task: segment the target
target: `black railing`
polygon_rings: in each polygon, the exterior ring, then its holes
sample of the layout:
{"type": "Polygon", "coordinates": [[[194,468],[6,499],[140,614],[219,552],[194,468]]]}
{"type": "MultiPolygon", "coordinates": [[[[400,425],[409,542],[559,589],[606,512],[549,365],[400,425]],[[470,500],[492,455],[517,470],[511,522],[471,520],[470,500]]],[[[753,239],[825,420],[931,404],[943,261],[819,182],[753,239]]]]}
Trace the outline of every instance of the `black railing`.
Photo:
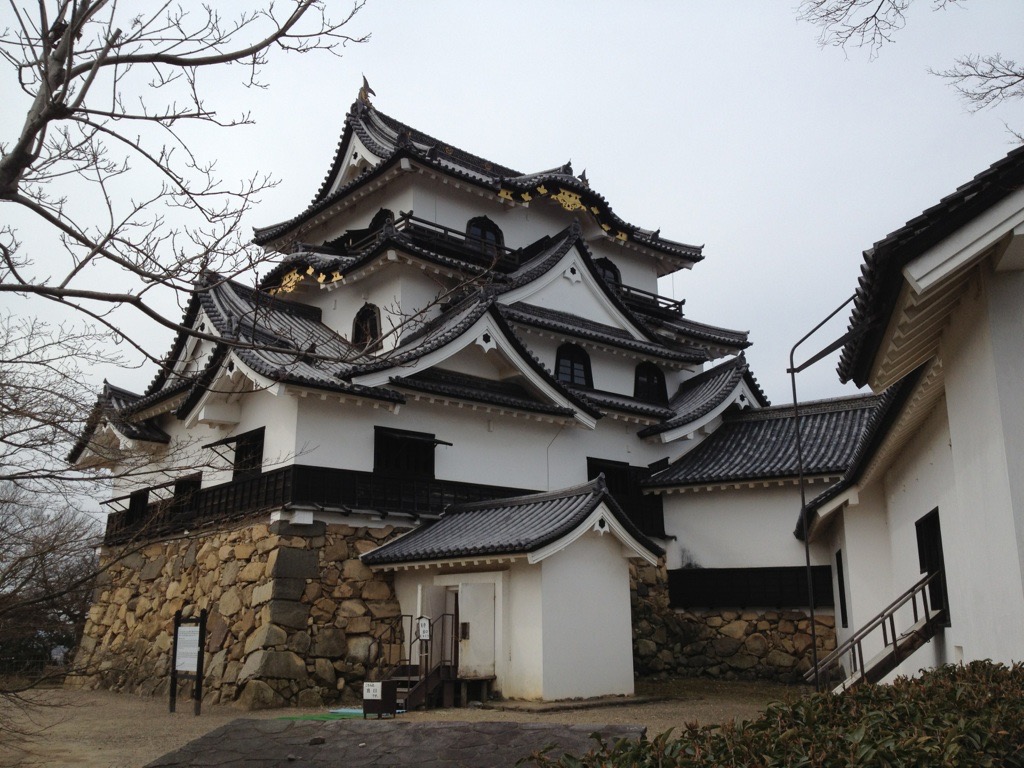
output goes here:
{"type": "MultiPolygon", "coordinates": [[[[410,237],[415,245],[442,255],[453,256],[476,265],[507,273],[520,267],[521,252],[482,238],[471,236],[465,232],[415,217],[408,211],[397,216],[391,223],[395,231],[403,232],[410,237]]],[[[374,243],[379,234],[378,229],[346,246],[346,252],[353,254],[360,252],[374,243]]]]}
{"type": "Polygon", "coordinates": [[[812,668],[803,674],[808,683],[817,676],[828,678],[833,670],[843,667],[843,660],[849,653],[850,674],[836,690],[843,690],[863,682],[877,682],[935,634],[938,627],[944,625],[943,605],[937,606],[930,601],[933,587],[944,588],[944,572],[938,571],[926,575],[871,619],[848,639],[819,662],[816,670],[812,668]],[[882,651],[865,662],[864,640],[881,632],[882,651]],[[897,627],[896,614],[903,614],[909,605],[911,616],[901,615],[901,627],[910,617],[912,626],[901,632],[897,627]]]}
{"type": "Polygon", "coordinates": [[[679,318],[683,316],[683,307],[686,300],[676,300],[634,287],[620,284],[619,291],[624,302],[631,308],[646,314],[672,318],[679,318]]]}
{"type": "Polygon", "coordinates": [[[448,505],[503,498],[530,492],[523,489],[432,479],[414,479],[384,475],[361,471],[298,465],[294,465],[196,491],[191,491],[187,503],[175,504],[173,499],[163,498],[142,506],[140,500],[147,491],[137,491],[130,496],[112,500],[110,504],[115,510],[108,516],[105,541],[110,545],[139,537],[147,538],[165,535],[223,520],[291,505],[340,510],[370,510],[381,514],[400,513],[415,516],[439,515],[448,505]],[[128,501],[119,508],[117,502],[128,501]]]}

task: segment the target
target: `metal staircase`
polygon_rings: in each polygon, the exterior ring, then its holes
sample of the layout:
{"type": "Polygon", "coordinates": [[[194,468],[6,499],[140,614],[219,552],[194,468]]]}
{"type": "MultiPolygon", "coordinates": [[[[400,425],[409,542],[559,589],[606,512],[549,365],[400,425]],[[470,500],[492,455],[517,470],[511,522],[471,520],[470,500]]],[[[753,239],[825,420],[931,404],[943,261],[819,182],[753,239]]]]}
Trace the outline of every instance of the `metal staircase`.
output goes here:
{"type": "MultiPolygon", "coordinates": [[[[941,570],[923,577],[832,652],[818,662],[817,677],[827,680],[846,669],[842,659],[849,657],[849,673],[832,691],[838,693],[866,682],[876,684],[934,636],[947,620],[941,570]],[[880,630],[883,649],[865,660],[864,647],[865,640],[876,637],[880,630]],[[913,620],[908,628],[897,632],[897,619],[907,620],[911,615],[913,620]]],[[[809,683],[815,678],[815,668],[803,675],[809,683]]]]}
{"type": "Polygon", "coordinates": [[[432,619],[425,617],[414,618],[410,615],[402,615],[387,621],[383,629],[375,636],[370,648],[370,658],[375,661],[367,674],[367,681],[380,681],[388,692],[385,702],[393,695],[396,708],[406,710],[438,704],[444,707],[454,706],[457,663],[454,614],[446,613],[432,619]],[[404,638],[411,638],[407,644],[404,638]]]}

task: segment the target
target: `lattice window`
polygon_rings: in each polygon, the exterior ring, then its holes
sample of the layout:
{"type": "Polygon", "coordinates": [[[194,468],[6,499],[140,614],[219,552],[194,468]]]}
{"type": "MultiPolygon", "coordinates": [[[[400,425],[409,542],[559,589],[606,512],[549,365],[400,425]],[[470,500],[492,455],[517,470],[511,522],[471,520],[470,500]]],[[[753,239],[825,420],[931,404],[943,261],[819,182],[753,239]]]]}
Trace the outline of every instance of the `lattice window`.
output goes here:
{"type": "Polygon", "coordinates": [[[556,361],[556,378],[561,382],[589,388],[593,388],[593,382],[589,355],[580,347],[574,344],[564,344],[557,350],[556,361]]]}

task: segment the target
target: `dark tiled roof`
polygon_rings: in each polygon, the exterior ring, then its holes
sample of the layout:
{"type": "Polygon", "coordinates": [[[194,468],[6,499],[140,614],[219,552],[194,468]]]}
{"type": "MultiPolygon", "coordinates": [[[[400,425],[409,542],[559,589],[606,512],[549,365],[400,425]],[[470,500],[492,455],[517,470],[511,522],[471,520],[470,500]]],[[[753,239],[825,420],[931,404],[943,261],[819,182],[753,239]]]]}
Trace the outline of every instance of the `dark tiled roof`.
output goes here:
{"type": "Polygon", "coordinates": [[[735,358],[703,372],[683,382],[668,404],[673,416],[662,423],[642,429],[638,434],[642,437],[653,436],[690,423],[705,416],[723,404],[735,391],[742,381],[746,381],[750,389],[758,399],[757,405],[762,407],[770,405],[750,371],[744,355],[735,358]]]}
{"type": "Polygon", "coordinates": [[[183,416],[191,410],[216,376],[228,352],[234,352],[243,363],[259,374],[273,380],[319,389],[347,393],[379,400],[402,402],[400,394],[386,388],[370,388],[345,382],[339,376],[355,370],[363,359],[346,340],[322,323],[320,311],[314,307],[282,299],[213,274],[205,274],[197,285],[185,317],[191,324],[196,321],[199,312],[191,306],[201,307],[213,326],[207,333],[216,332],[220,339],[203,370],[183,379],[171,372],[190,334],[183,331],[179,333],[160,372],[143,397],[125,407],[124,414],[129,416],[182,393],[188,394],[177,411],[183,416]]]}
{"type": "MultiPolygon", "coordinates": [[[[890,387],[878,397],[879,403],[873,412],[856,447],[854,456],[840,481],[836,483],[807,503],[806,512],[814,514],[824,505],[858,482],[866,467],[915,388],[921,373],[920,369],[890,387]]],[[[803,518],[799,516],[794,534],[798,539],[803,540],[803,518]]]]}
{"type": "Polygon", "coordinates": [[[511,329],[498,310],[494,299],[487,290],[477,290],[474,294],[466,298],[460,305],[428,323],[414,335],[386,358],[364,364],[348,373],[349,377],[359,374],[389,369],[412,363],[425,355],[446,345],[463,333],[488,312],[505,337],[524,361],[544,379],[547,383],[581,411],[597,418],[601,416],[600,411],[565,388],[522,342],[511,329]]]}
{"type": "MultiPolygon", "coordinates": [[[[687,318],[680,318],[670,320],[658,317],[644,316],[644,321],[653,328],[663,329],[684,337],[692,339],[697,343],[708,344],[741,350],[749,347],[751,343],[748,338],[748,332],[732,330],[697,322],[687,318]]],[[[638,305],[637,313],[642,315],[642,310],[638,305]]]]}
{"type": "Polygon", "coordinates": [[[87,420],[86,426],[69,453],[68,460],[71,464],[77,461],[91,441],[97,429],[105,423],[109,425],[128,439],[166,444],[170,441],[169,435],[151,422],[145,421],[133,422],[124,417],[124,413],[141,399],[140,395],[104,382],[104,386],[87,420]]]}
{"type": "Polygon", "coordinates": [[[509,321],[532,327],[553,331],[563,335],[600,343],[609,346],[630,350],[644,356],[677,362],[700,363],[707,360],[707,355],[702,351],[694,349],[674,349],[667,345],[637,339],[626,330],[589,320],[570,313],[536,306],[521,302],[502,307],[500,311],[509,321]]]}
{"type": "Polygon", "coordinates": [[[574,416],[574,411],[570,408],[553,405],[541,400],[528,391],[522,384],[514,381],[498,381],[436,368],[432,368],[406,377],[393,377],[389,380],[394,386],[410,390],[449,397],[456,399],[489,404],[526,411],[561,416],[574,416]]]}
{"type": "Polygon", "coordinates": [[[671,418],[675,412],[665,406],[652,403],[630,396],[615,393],[569,385],[565,385],[578,396],[591,404],[595,407],[620,411],[658,419],[664,419],[671,418]]]}
{"type": "MultiPolygon", "coordinates": [[[[793,406],[779,406],[765,409],[748,410],[727,416],[722,425],[694,449],[644,483],[651,487],[669,487],[797,477],[798,473],[793,406]]],[[[854,458],[858,445],[879,405],[881,399],[875,396],[859,397],[810,402],[799,406],[805,475],[840,474],[846,471],[854,458]]]]}
{"type": "Polygon", "coordinates": [[[523,201],[563,189],[579,196],[580,206],[612,234],[618,233],[659,253],[677,267],[703,259],[702,247],[661,238],[660,232],[640,228],[621,219],[613,211],[605,198],[591,189],[588,183],[573,175],[570,167],[565,166],[546,172],[524,174],[459,149],[433,138],[378,111],[368,104],[357,100],[346,117],[345,127],[329,172],[310,205],[298,215],[284,222],[255,230],[254,242],[264,245],[284,235],[359,187],[374,181],[394,167],[403,157],[484,188],[496,194],[501,193],[523,201]],[[344,155],[354,135],[382,160],[373,168],[332,192],[328,192],[344,166],[344,155]]]}
{"type": "Polygon", "coordinates": [[[950,195],[877,243],[865,253],[849,327],[854,329],[863,323],[872,324],[868,332],[848,342],[843,349],[837,370],[842,381],[852,381],[860,387],[866,384],[871,366],[903,284],[902,269],[912,260],[1001,200],[1024,186],[1024,147],[1018,147],[950,195]]]}
{"type": "Polygon", "coordinates": [[[662,550],[639,531],[608,493],[602,476],[585,484],[562,490],[450,507],[439,520],[415,530],[361,557],[370,566],[475,557],[524,554],[536,551],[573,531],[603,502],[618,522],[643,546],[656,555],[662,554],[662,550]]]}
{"type": "Polygon", "coordinates": [[[276,287],[284,276],[296,269],[303,273],[310,268],[317,274],[330,275],[336,272],[342,276],[349,275],[386,256],[388,250],[397,249],[410,256],[427,263],[445,267],[456,272],[472,275],[474,279],[485,279],[487,283],[500,283],[508,279],[502,274],[470,261],[441,254],[418,245],[411,234],[389,226],[381,229],[376,238],[354,256],[335,256],[307,251],[290,254],[261,281],[261,286],[268,288],[276,287]]]}

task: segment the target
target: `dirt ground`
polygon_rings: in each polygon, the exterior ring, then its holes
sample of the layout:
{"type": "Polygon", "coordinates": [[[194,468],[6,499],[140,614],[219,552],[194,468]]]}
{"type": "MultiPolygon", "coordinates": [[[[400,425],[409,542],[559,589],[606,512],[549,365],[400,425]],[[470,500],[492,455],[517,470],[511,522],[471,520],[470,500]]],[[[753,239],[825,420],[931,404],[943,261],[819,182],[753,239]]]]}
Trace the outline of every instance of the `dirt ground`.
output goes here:
{"type": "MultiPolygon", "coordinates": [[[[30,701],[13,707],[9,701],[0,704],[0,766],[59,766],[93,768],[137,768],[232,720],[243,717],[274,718],[316,713],[324,710],[274,710],[250,713],[226,706],[204,706],[200,717],[193,716],[191,701],[179,701],[177,714],[169,714],[166,700],[97,691],[89,692],[53,689],[34,692],[30,701]]],[[[691,679],[638,684],[637,696],[666,697],[649,703],[638,703],[625,699],[606,707],[556,710],[469,708],[408,713],[398,716],[405,720],[476,721],[514,720],[572,724],[589,723],[639,724],[647,727],[649,736],[692,722],[711,724],[755,717],[772,701],[805,695],[807,689],[768,683],[727,682],[691,679]]]]}

